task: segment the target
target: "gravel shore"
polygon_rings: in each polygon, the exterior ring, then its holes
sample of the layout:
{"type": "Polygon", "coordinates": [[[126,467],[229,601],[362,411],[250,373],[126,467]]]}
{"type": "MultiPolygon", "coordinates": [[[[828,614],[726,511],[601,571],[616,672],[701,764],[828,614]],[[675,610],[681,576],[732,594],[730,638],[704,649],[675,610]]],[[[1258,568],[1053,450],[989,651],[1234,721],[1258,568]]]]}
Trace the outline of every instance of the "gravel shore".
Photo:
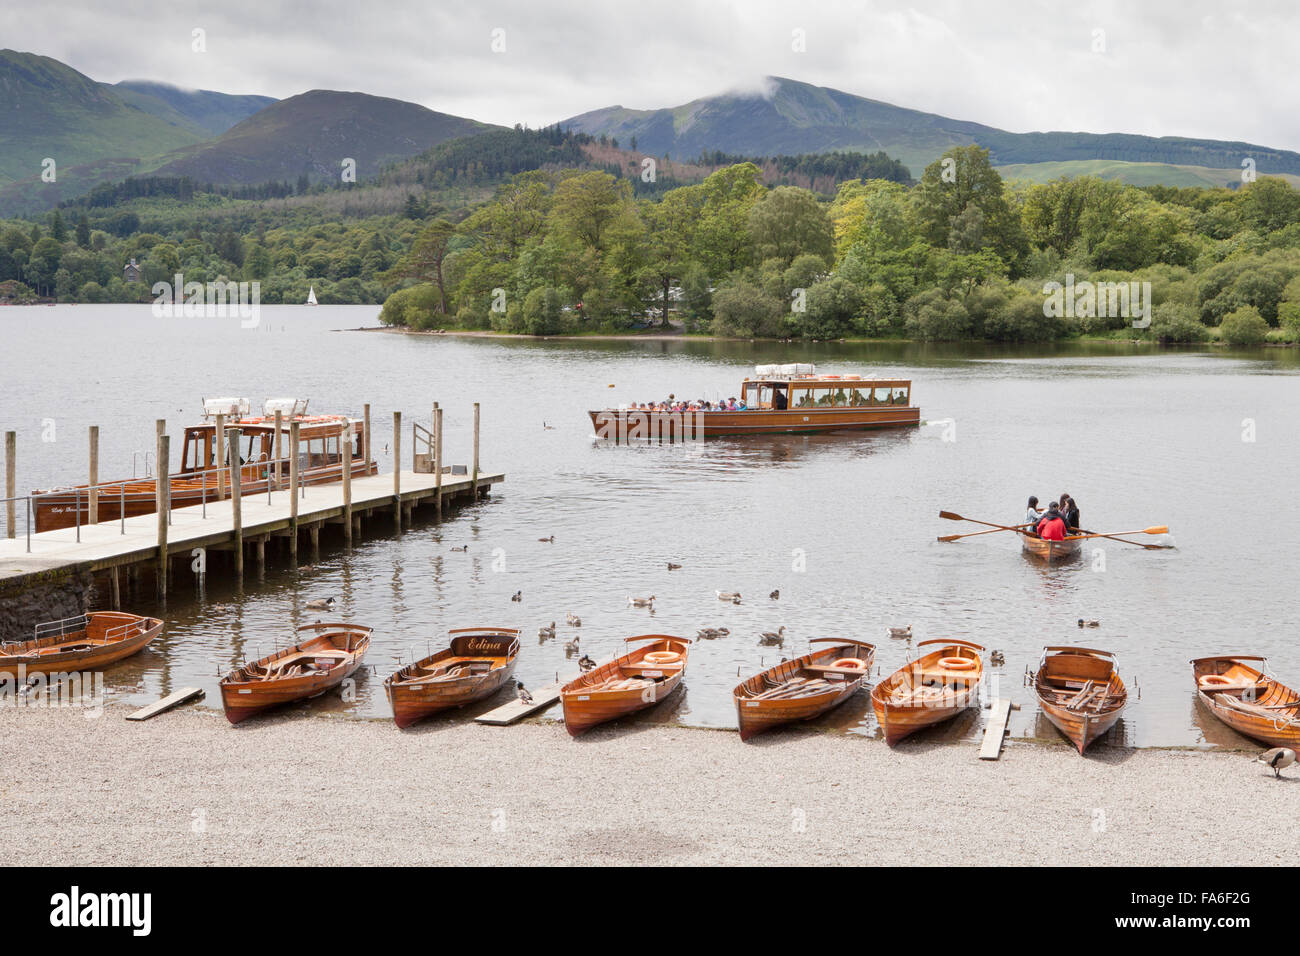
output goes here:
{"type": "Polygon", "coordinates": [[[734,733],[646,724],[602,727],[575,741],[553,722],[500,728],[446,720],[400,733],[387,721],[269,716],[232,728],[219,713],[185,708],[140,724],[125,721],[119,707],[91,720],[77,710],[10,710],[0,715],[0,742],[13,761],[0,790],[3,865],[268,864],[544,864],[575,865],[704,864],[927,864],[1272,865],[1296,859],[1300,833],[1278,822],[1293,818],[1300,772],[1278,781],[1248,753],[1104,749],[1081,759],[1070,747],[1010,742],[997,762],[979,761],[975,744],[906,743],[892,751],[881,741],[796,730],[742,744],[734,733]]]}

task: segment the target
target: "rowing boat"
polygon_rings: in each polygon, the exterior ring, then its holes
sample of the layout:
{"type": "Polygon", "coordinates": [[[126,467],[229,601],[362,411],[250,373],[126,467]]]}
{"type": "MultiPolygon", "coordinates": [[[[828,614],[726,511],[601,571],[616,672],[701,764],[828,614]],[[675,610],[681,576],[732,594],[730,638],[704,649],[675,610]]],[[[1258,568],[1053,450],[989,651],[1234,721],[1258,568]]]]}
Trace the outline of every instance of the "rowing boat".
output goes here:
{"type": "Polygon", "coordinates": [[[682,683],[685,673],[690,643],[688,639],[665,635],[644,635],[625,639],[625,643],[641,643],[645,644],[566,683],[560,692],[567,731],[574,737],[598,724],[648,708],[668,697],[682,683]]]}
{"type": "Polygon", "coordinates": [[[233,725],[273,706],[318,696],[339,685],[358,669],[369,646],[372,628],[354,624],[331,622],[317,622],[298,627],[299,643],[239,667],[220,680],[223,708],[228,719],[233,725]]]}
{"type": "Polygon", "coordinates": [[[1223,722],[1244,735],[1273,746],[1282,746],[1294,749],[1300,746],[1300,694],[1266,673],[1267,662],[1265,657],[1232,655],[1202,658],[1191,661],[1198,695],[1207,708],[1223,722]],[[1258,662],[1258,667],[1245,662],[1258,662]]]}
{"type": "Polygon", "coordinates": [[[1040,708],[1054,726],[1073,742],[1081,755],[1091,743],[1107,732],[1119,719],[1127,703],[1127,690],[1117,671],[1114,655],[1106,651],[1080,647],[1051,646],[1045,648],[1035,680],[1040,708]]]}
{"type": "Polygon", "coordinates": [[[782,662],[751,677],[736,687],[733,692],[741,740],[786,723],[814,718],[839,705],[859,689],[869,674],[875,651],[874,645],[845,638],[816,638],[810,644],[829,644],[793,660],[782,662]]]}
{"type": "Polygon", "coordinates": [[[385,681],[385,688],[397,727],[403,728],[438,711],[463,706],[486,698],[497,692],[513,675],[520,646],[518,629],[495,627],[472,627],[450,630],[450,646],[398,670],[385,681]]]}
{"type": "Polygon", "coordinates": [[[164,623],[159,619],[122,612],[100,611],[37,625],[31,640],[0,643],[0,674],[19,675],[20,668],[25,673],[45,673],[102,668],[137,653],[159,636],[164,623]]]}
{"type": "Polygon", "coordinates": [[[1028,534],[1020,533],[1023,551],[1026,555],[1049,564],[1067,559],[1076,555],[1080,552],[1082,546],[1080,538],[1068,538],[1058,541],[1047,540],[1028,534]]]}
{"type": "Polygon", "coordinates": [[[874,711],[888,744],[893,745],[916,731],[951,718],[976,702],[983,669],[982,645],[956,639],[937,639],[918,643],[918,650],[931,645],[935,649],[908,663],[873,688],[871,695],[874,711]]]}

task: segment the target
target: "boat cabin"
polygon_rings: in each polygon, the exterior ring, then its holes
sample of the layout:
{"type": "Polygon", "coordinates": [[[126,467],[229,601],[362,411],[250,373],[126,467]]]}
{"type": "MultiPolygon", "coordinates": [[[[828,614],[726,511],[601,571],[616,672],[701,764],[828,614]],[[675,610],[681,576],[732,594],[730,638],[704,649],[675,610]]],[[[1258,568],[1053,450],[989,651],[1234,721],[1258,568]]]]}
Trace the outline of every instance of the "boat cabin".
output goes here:
{"type": "Polygon", "coordinates": [[[784,365],[780,366],[756,366],[754,377],[745,379],[743,385],[743,400],[748,409],[755,410],[823,408],[856,408],[909,405],[911,381],[906,380],[884,379],[866,379],[856,375],[837,375],[817,374],[813,365],[784,365]]]}

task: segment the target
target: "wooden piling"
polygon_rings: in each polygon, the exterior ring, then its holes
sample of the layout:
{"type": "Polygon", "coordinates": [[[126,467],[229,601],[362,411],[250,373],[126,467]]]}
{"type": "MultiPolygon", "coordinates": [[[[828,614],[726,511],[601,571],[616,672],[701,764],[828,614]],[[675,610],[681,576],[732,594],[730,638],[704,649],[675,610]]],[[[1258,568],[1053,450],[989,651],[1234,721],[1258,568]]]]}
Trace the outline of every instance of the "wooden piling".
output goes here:
{"type": "Polygon", "coordinates": [[[93,524],[98,524],[98,497],[99,435],[99,426],[93,424],[89,429],[89,474],[88,503],[88,523],[93,524]]]}
{"type": "MultiPolygon", "coordinates": [[[[168,516],[167,503],[169,495],[169,472],[167,468],[160,465],[155,483],[155,502],[157,513],[157,541],[158,549],[157,572],[157,591],[160,599],[166,599],[169,570],[168,555],[168,516]]],[[[161,463],[169,462],[169,436],[164,434],[157,437],[156,462],[161,463]]]]}
{"type": "Polygon", "coordinates": [[[443,516],[443,493],[442,489],[443,477],[442,444],[443,410],[435,404],[434,437],[434,448],[433,452],[435,473],[435,496],[436,518],[440,523],[443,516]]]}
{"type": "Polygon", "coordinates": [[[274,488],[277,492],[281,489],[282,465],[283,455],[282,440],[283,415],[281,410],[277,408],[274,415],[274,427],[273,456],[275,460],[273,470],[274,488]]]}
{"type": "Polygon", "coordinates": [[[396,528],[400,533],[402,526],[401,501],[400,493],[401,457],[401,412],[396,410],[393,414],[393,480],[394,514],[396,528]]]}
{"type": "Polygon", "coordinates": [[[215,435],[216,433],[215,452],[217,459],[213,464],[217,473],[217,497],[220,501],[225,498],[226,490],[226,474],[221,459],[225,452],[226,447],[225,438],[225,414],[218,413],[216,417],[215,435]]]}
{"type": "Polygon", "coordinates": [[[111,610],[117,611],[121,609],[120,590],[119,570],[116,566],[110,569],[109,574],[110,606],[111,610]]]}
{"type": "Polygon", "coordinates": [[[354,427],[350,422],[344,433],[345,440],[341,449],[342,461],[343,520],[345,543],[350,546],[353,538],[352,517],[352,497],[351,478],[355,441],[354,427]]]}
{"type": "Polygon", "coordinates": [[[259,536],[255,542],[255,558],[259,575],[263,573],[265,569],[265,552],[266,536],[259,536]]]}
{"type": "Polygon", "coordinates": [[[291,557],[296,560],[298,545],[299,472],[299,439],[300,425],[295,421],[290,422],[290,454],[289,458],[290,470],[290,485],[289,489],[291,494],[290,519],[290,531],[289,540],[291,557]]]}
{"type": "Polygon", "coordinates": [[[244,555],[242,521],[242,469],[239,452],[241,428],[227,429],[230,478],[230,491],[232,503],[234,570],[237,578],[242,578],[244,570],[244,555]]]}
{"type": "Polygon", "coordinates": [[[16,431],[6,431],[5,436],[5,495],[9,499],[6,503],[6,536],[11,539],[16,537],[16,503],[13,499],[16,495],[16,431]]]}
{"type": "Polygon", "coordinates": [[[368,477],[371,473],[371,425],[370,404],[366,403],[363,407],[363,454],[365,465],[365,469],[364,474],[368,477]]]}
{"type": "Polygon", "coordinates": [[[480,423],[480,403],[474,402],[473,446],[473,474],[471,486],[471,500],[478,500],[479,494],[480,423]]]}

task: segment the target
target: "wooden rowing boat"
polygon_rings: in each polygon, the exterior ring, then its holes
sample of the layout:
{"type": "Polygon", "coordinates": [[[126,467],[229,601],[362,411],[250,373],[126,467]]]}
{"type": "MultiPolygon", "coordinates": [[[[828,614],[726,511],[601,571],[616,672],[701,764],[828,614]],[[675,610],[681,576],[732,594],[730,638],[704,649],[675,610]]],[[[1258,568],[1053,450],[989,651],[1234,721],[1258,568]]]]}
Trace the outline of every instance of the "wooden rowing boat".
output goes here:
{"type": "Polygon", "coordinates": [[[1230,655],[1202,658],[1191,661],[1198,694],[1202,702],[1215,716],[1238,732],[1269,745],[1295,749],[1300,746],[1300,694],[1266,673],[1267,661],[1262,656],[1230,655]]]}
{"type": "Polygon", "coordinates": [[[518,629],[497,627],[473,627],[450,630],[450,646],[398,670],[384,682],[396,726],[403,728],[438,711],[467,705],[495,694],[513,675],[520,646],[518,629]]]}
{"type": "Polygon", "coordinates": [[[859,689],[868,676],[874,659],[875,648],[872,644],[844,638],[816,638],[809,643],[827,645],[793,660],[782,662],[751,677],[736,687],[733,692],[741,740],[746,740],[757,734],[786,723],[814,718],[841,704],[859,689]]]}
{"type": "Polygon", "coordinates": [[[1035,679],[1035,685],[1040,707],[1052,724],[1073,742],[1081,755],[1091,743],[1111,729],[1121,716],[1127,703],[1127,690],[1118,673],[1114,656],[1111,652],[1087,648],[1060,646],[1045,647],[1035,679]]]}
{"type": "Polygon", "coordinates": [[[1048,564],[1056,563],[1075,556],[1082,550],[1081,538],[1069,538],[1059,541],[1051,541],[1042,539],[1032,535],[1020,533],[1023,553],[1033,558],[1048,564]]]}
{"type": "Polygon", "coordinates": [[[233,725],[270,707],[318,696],[339,685],[360,667],[370,643],[372,628],[354,624],[334,622],[317,622],[298,627],[299,642],[282,650],[241,666],[221,679],[220,684],[223,706],[228,719],[233,725]]]}
{"type": "Polygon", "coordinates": [[[37,625],[31,640],[0,644],[0,673],[17,676],[21,668],[24,673],[45,673],[102,668],[137,653],[159,636],[164,623],[159,619],[121,612],[101,611],[37,625]]]}
{"type": "Polygon", "coordinates": [[[917,648],[935,647],[918,658],[906,664],[874,687],[871,694],[874,711],[888,744],[893,745],[916,731],[951,718],[976,702],[984,664],[980,655],[985,649],[980,645],[956,639],[937,639],[918,643],[917,648]]]}
{"type": "Polygon", "coordinates": [[[640,643],[644,645],[603,664],[565,684],[560,693],[566,728],[574,737],[598,724],[648,708],[662,701],[675,691],[684,678],[690,643],[689,639],[665,635],[643,635],[624,639],[626,644],[640,643]]]}

